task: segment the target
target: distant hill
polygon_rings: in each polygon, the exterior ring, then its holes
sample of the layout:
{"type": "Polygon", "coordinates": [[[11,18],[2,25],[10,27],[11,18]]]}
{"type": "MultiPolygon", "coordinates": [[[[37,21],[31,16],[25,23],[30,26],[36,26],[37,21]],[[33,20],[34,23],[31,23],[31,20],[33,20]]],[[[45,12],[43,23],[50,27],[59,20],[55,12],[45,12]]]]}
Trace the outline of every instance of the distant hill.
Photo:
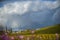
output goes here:
{"type": "MultiPolygon", "coordinates": [[[[49,26],[47,27],[48,26],[38,29],[39,30],[34,30],[36,32],[33,34],[53,34],[57,33],[60,34],[60,24],[56,24],[58,25],[49,26]]],[[[23,32],[19,34],[27,35],[31,34],[31,32],[32,30],[25,30],[27,31],[21,31],[23,32]]]]}
{"type": "Polygon", "coordinates": [[[56,25],[47,27],[39,29],[38,31],[37,29],[35,33],[38,34],[52,34],[59,33],[60,35],[60,24],[58,24],[56,25]]]}

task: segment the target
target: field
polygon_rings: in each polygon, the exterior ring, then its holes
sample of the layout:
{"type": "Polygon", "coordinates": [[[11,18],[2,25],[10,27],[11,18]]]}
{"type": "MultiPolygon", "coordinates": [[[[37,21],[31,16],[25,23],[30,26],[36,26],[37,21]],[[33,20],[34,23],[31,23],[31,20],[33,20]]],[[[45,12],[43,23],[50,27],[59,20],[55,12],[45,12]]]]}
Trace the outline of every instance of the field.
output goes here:
{"type": "MultiPolygon", "coordinates": [[[[60,40],[60,24],[57,25],[54,25],[54,26],[49,26],[49,27],[42,28],[37,30],[24,30],[24,31],[13,32],[13,31],[4,34],[2,34],[2,39],[1,39],[1,35],[0,35],[0,40],[2,40],[3,39],[4,40],[6,39],[6,40],[60,40]],[[6,35],[4,36],[4,35],[6,35]],[[4,39],[4,38],[6,38],[4,39]]],[[[1,34],[1,31],[0,34],[1,34]]]]}
{"type": "Polygon", "coordinates": [[[11,34],[10,36],[9,34],[10,39],[13,40],[59,40],[60,36],[60,34],[56,35],[57,34],[40,34],[36,35],[36,34],[24,35],[18,35],[14,34],[16,35],[11,34]]]}
{"type": "Polygon", "coordinates": [[[60,29],[60,24],[57,25],[51,26],[43,28],[36,30],[29,30],[23,31],[20,33],[17,32],[15,35],[15,33],[11,34],[9,34],[10,38],[11,36],[15,38],[12,39],[17,40],[60,40],[60,31],[59,27],[60,29]]]}

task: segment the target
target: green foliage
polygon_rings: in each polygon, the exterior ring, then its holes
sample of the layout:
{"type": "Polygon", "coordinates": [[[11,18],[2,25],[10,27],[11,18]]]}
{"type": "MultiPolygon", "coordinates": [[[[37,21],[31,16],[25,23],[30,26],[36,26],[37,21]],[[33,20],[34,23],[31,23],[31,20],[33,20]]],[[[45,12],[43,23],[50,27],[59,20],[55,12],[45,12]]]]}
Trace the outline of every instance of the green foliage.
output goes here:
{"type": "MultiPolygon", "coordinates": [[[[56,40],[56,35],[54,34],[37,34],[39,35],[33,34],[35,35],[21,35],[25,37],[22,39],[17,37],[17,35],[14,35],[15,40],[21,40],[19,39],[24,40],[28,40],[29,37],[29,40],[56,40]]],[[[60,37],[60,34],[58,34],[59,35],[60,37]]],[[[10,36],[11,38],[11,35],[10,36]]],[[[18,34],[18,36],[19,36],[19,35],[18,34]]],[[[59,37],[58,38],[59,40],[59,37]]]]}
{"type": "MultiPolygon", "coordinates": [[[[33,34],[53,34],[57,33],[60,34],[60,24],[57,25],[51,26],[50,26],[43,28],[38,29],[40,30],[34,30],[36,32],[33,34]]],[[[20,32],[17,34],[24,35],[31,35],[32,34],[31,31],[33,30],[27,30],[25,31],[20,32]]]]}
{"type": "Polygon", "coordinates": [[[60,24],[56,25],[43,28],[40,29],[35,32],[37,34],[52,34],[59,33],[60,35],[60,24]]]}
{"type": "Polygon", "coordinates": [[[4,30],[3,25],[0,25],[0,35],[4,34],[4,30]]]}

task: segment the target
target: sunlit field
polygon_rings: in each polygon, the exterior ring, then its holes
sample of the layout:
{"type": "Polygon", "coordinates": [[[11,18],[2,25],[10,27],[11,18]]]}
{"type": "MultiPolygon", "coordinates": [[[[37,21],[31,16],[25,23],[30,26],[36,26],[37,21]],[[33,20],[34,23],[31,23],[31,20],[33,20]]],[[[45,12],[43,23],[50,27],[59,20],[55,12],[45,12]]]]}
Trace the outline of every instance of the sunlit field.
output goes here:
{"type": "MultiPolygon", "coordinates": [[[[5,35],[6,38],[6,40],[60,40],[60,34],[55,33],[55,34],[35,34],[35,33],[31,33],[31,34],[21,34],[22,33],[16,32],[16,33],[6,33],[2,35],[5,35]]],[[[0,38],[3,36],[0,36],[0,38]]],[[[4,37],[3,37],[4,38],[4,37]]],[[[1,39],[0,40],[1,40],[1,39]]]]}
{"type": "Polygon", "coordinates": [[[11,34],[8,36],[10,39],[11,40],[59,40],[60,36],[60,34],[35,34],[25,35],[15,34],[11,34]]]}
{"type": "Polygon", "coordinates": [[[0,40],[3,40],[1,39],[6,40],[60,40],[60,31],[59,33],[60,29],[59,30],[60,26],[60,25],[56,25],[58,26],[54,26],[50,27],[52,26],[43,28],[36,30],[29,30],[19,31],[15,31],[9,30],[11,31],[6,30],[6,32],[4,31],[0,31],[0,40]]]}

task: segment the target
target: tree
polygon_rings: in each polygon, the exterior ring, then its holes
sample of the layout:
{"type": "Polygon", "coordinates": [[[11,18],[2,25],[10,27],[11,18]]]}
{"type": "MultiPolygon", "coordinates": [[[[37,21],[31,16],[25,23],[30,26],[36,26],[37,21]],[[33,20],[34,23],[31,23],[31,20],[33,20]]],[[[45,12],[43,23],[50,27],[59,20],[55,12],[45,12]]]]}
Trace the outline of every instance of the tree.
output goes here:
{"type": "Polygon", "coordinates": [[[4,28],[3,25],[0,25],[0,34],[1,36],[4,32],[4,28]]]}

